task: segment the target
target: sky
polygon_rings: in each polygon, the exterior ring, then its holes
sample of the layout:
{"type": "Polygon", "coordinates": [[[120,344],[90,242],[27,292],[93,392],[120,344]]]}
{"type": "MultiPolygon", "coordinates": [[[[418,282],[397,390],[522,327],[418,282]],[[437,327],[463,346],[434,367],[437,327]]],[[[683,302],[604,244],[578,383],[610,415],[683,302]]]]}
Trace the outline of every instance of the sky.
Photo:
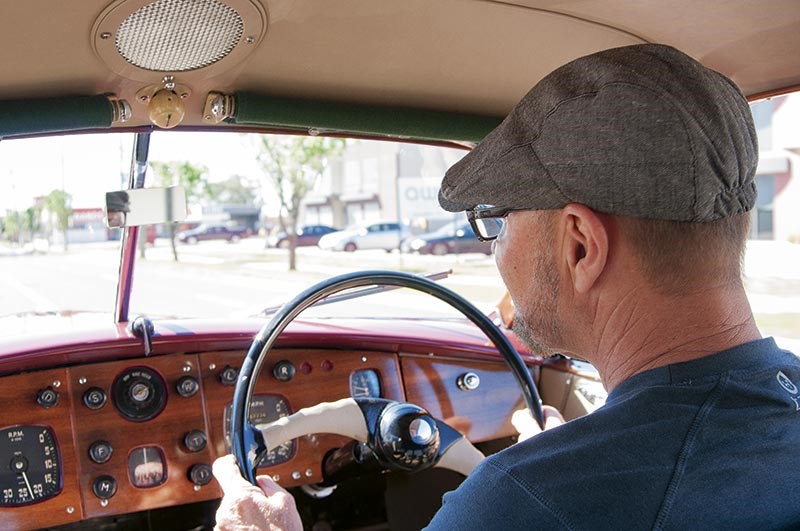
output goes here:
{"type": "MultiPolygon", "coordinates": [[[[121,189],[129,171],[134,134],[100,134],[96,135],[77,135],[30,139],[0,140],[0,216],[8,210],[23,210],[32,205],[35,197],[45,195],[55,189],[64,189],[73,196],[73,208],[103,207],[105,192],[121,189]]],[[[247,138],[239,134],[156,132],[151,136],[149,161],[186,160],[200,162],[208,167],[212,181],[223,180],[236,174],[256,178],[260,177],[262,172],[247,138]]],[[[152,186],[151,175],[147,181],[147,186],[152,186]]]]}

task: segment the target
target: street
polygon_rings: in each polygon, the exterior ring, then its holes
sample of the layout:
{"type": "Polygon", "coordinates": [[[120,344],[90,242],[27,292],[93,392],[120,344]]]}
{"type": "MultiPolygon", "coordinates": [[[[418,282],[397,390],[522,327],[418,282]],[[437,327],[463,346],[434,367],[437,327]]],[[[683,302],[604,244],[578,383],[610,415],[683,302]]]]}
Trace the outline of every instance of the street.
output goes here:
{"type": "MultiPolygon", "coordinates": [[[[178,245],[179,262],[174,262],[168,241],[161,239],[146,250],[146,259],[137,259],[130,315],[146,314],[156,317],[189,317],[208,318],[253,316],[268,307],[278,306],[311,285],[323,279],[350,271],[372,269],[394,269],[424,274],[453,269],[453,274],[441,283],[466,297],[484,311],[489,311],[505,291],[492,258],[477,254],[438,256],[422,256],[380,251],[331,252],[312,247],[298,248],[298,271],[287,271],[287,250],[265,249],[262,238],[248,238],[237,243],[205,242],[195,245],[178,245]]],[[[0,318],[0,336],[20,333],[12,315],[25,313],[102,312],[109,319],[114,306],[119,256],[119,241],[72,245],[66,253],[57,245],[48,252],[34,252],[0,246],[1,276],[0,318]]],[[[745,266],[745,286],[758,323],[764,334],[787,339],[793,348],[800,342],[800,246],[781,242],[754,241],[749,243],[745,266]]],[[[406,290],[393,291],[311,309],[308,314],[350,316],[456,316],[455,312],[439,301],[428,296],[406,290]]]]}

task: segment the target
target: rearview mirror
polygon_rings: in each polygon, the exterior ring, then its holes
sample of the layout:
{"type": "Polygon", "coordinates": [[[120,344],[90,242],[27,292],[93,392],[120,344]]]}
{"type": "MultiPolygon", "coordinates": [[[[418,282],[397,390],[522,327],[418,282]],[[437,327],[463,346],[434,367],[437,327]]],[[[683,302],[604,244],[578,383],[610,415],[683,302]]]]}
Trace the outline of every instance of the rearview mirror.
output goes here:
{"type": "Polygon", "coordinates": [[[178,186],[165,188],[130,189],[106,193],[106,220],[108,227],[115,227],[136,226],[163,223],[184,220],[187,214],[186,198],[184,188],[178,186]]]}

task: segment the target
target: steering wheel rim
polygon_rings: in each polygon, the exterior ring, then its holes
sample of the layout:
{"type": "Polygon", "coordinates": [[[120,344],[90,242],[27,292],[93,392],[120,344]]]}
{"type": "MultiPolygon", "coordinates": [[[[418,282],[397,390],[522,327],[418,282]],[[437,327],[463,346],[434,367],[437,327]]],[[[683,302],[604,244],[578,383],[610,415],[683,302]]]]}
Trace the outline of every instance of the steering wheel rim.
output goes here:
{"type": "Polygon", "coordinates": [[[283,330],[303,311],[317,302],[343,290],[366,286],[385,285],[410,288],[433,296],[447,303],[460,312],[483,331],[494,344],[512,371],[521,389],[526,405],[539,426],[543,428],[543,412],[540,398],[531,376],[521,357],[505,335],[494,324],[489,318],[465,299],[451,290],[426,278],[404,272],[385,270],[374,270],[348,273],[324,280],[303,291],[281,307],[256,335],[240,370],[235,388],[230,421],[231,447],[242,476],[256,486],[257,464],[267,449],[260,432],[248,422],[250,405],[260,370],[269,352],[283,330]]]}

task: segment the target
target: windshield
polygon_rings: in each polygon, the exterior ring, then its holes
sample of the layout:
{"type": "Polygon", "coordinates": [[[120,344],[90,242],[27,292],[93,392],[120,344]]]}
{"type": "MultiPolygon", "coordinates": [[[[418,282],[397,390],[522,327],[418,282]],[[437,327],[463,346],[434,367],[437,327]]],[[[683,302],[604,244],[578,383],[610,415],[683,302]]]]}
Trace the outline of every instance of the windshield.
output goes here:
{"type": "MultiPolygon", "coordinates": [[[[255,316],[288,300],[313,283],[334,275],[362,269],[398,269],[421,274],[454,271],[443,283],[462,294],[487,313],[506,292],[491,257],[470,246],[430,247],[408,244],[422,235],[453,236],[460,230],[471,233],[463,215],[444,212],[437,204],[438,186],[446,169],[466,154],[464,150],[407,143],[231,133],[154,132],[151,137],[146,187],[183,185],[187,193],[188,217],[180,223],[141,227],[129,316],[198,318],[255,316]],[[299,232],[302,227],[320,225],[336,230],[370,227],[324,240],[325,231],[299,232]],[[291,246],[295,245],[295,268],[290,267],[291,246]]],[[[113,321],[122,229],[108,229],[104,223],[104,193],[127,188],[133,134],[106,134],[0,141],[0,258],[1,264],[0,335],[24,333],[32,316],[67,314],[80,325],[87,311],[105,322],[113,321]]],[[[791,95],[753,105],[760,138],[762,162],[756,179],[760,194],[752,216],[753,228],[745,263],[746,285],[758,324],[764,333],[800,342],[800,180],[793,150],[800,144],[796,124],[800,122],[800,95],[791,95]]],[[[455,317],[444,305],[403,290],[311,309],[315,316],[402,317],[455,317]]],[[[468,243],[472,238],[452,239],[468,243]]]]}

